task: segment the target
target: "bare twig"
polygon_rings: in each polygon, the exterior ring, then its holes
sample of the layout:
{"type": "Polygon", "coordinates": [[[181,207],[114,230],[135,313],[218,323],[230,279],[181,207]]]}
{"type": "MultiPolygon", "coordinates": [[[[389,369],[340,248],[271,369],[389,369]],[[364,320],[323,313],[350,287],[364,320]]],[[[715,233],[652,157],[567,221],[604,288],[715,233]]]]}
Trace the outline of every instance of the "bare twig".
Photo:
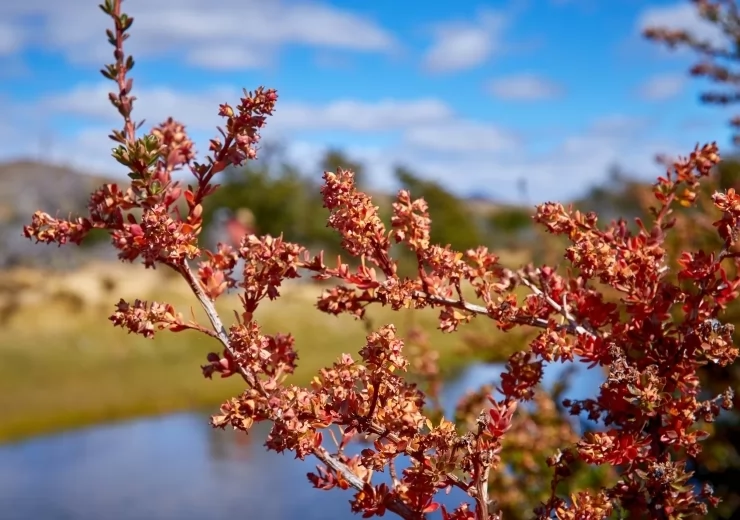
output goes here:
{"type": "MultiPolygon", "coordinates": [[[[232,347],[226,330],[211,299],[206,295],[201,286],[187,262],[183,262],[182,266],[174,267],[186,280],[205,312],[216,333],[217,338],[228,352],[236,358],[236,353],[232,347]]],[[[365,482],[348,467],[330,454],[325,448],[320,446],[312,450],[313,454],[324,464],[342,476],[354,488],[359,491],[363,490],[365,482]]],[[[423,514],[413,511],[399,499],[393,499],[387,505],[388,509],[407,520],[417,520],[425,518],[423,514]]],[[[239,365],[239,373],[250,386],[260,389],[259,381],[253,374],[239,365]]],[[[373,433],[379,433],[383,429],[376,425],[375,429],[380,431],[373,433]]],[[[274,422],[280,423],[280,418],[274,418],[274,422]]],[[[400,438],[395,440],[400,443],[400,438]]]]}
{"type": "Polygon", "coordinates": [[[563,298],[563,303],[559,304],[528,279],[522,275],[521,282],[533,292],[537,296],[544,299],[554,310],[563,316],[568,323],[568,328],[578,334],[589,335],[587,336],[596,337],[595,333],[587,329],[582,325],[577,322],[568,309],[565,300],[565,295],[563,298]]]}
{"type": "MultiPolygon", "coordinates": [[[[444,305],[463,310],[479,315],[489,315],[488,309],[483,306],[462,301],[429,294],[422,291],[414,291],[413,297],[427,300],[428,302],[439,305],[444,305]]],[[[549,324],[547,320],[540,318],[531,318],[515,317],[510,321],[522,325],[527,325],[539,328],[548,328],[549,324]]],[[[571,317],[567,325],[560,326],[559,329],[566,329],[573,333],[594,336],[594,334],[578,323],[571,317]]],[[[559,312],[560,305],[554,302],[556,306],[555,309],[559,312]]]]}
{"type": "MultiPolygon", "coordinates": [[[[232,356],[235,360],[237,356],[230,343],[228,333],[221,320],[213,303],[204,291],[187,262],[183,262],[181,266],[171,266],[184,277],[193,292],[204,310],[215,332],[216,338],[232,356]]],[[[257,381],[256,376],[237,363],[240,374],[247,383],[252,387],[257,388],[257,381]]]]}
{"type": "Polygon", "coordinates": [[[480,519],[489,519],[489,506],[490,502],[488,494],[488,484],[490,469],[490,465],[480,460],[480,457],[475,457],[474,459],[476,490],[475,496],[476,506],[476,516],[480,519]]]}

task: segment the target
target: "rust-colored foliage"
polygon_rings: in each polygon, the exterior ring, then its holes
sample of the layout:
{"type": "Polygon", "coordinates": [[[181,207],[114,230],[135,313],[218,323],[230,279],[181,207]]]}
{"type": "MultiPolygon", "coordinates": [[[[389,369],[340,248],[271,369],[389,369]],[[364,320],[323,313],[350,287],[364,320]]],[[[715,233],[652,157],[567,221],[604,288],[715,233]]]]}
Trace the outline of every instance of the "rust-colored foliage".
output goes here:
{"type": "MultiPolygon", "coordinates": [[[[714,35],[707,31],[677,30],[671,27],[651,27],[644,34],[650,39],[673,48],[688,50],[696,59],[690,70],[691,75],[709,80],[711,85],[702,94],[700,100],[708,105],[717,105],[728,111],[733,111],[740,98],[739,82],[740,74],[740,11],[737,0],[690,0],[698,17],[714,30],[714,35]]],[[[699,481],[711,483],[723,498],[723,503],[712,513],[712,517],[721,518],[735,517],[740,510],[740,487],[737,476],[740,465],[740,416],[736,411],[711,428],[712,436],[705,445],[705,449],[697,458],[693,467],[699,481]]],[[[722,162],[708,181],[703,183],[701,192],[696,203],[677,211],[674,232],[666,239],[666,248],[672,265],[679,261],[683,251],[701,249],[713,252],[723,247],[709,210],[712,205],[711,194],[717,190],[740,189],[737,173],[737,159],[732,157],[722,162]]],[[[737,365],[723,367],[709,363],[698,372],[706,393],[730,386],[736,388],[740,385],[740,372],[737,365]]],[[[733,302],[724,311],[724,322],[737,323],[740,304],[733,302]]],[[[734,143],[740,145],[740,117],[729,115],[730,125],[735,130],[734,143]]],[[[728,266],[728,272],[734,276],[736,266],[728,266]]],[[[644,209],[648,202],[644,197],[640,202],[644,209]]],[[[734,401],[735,408],[740,402],[736,394],[734,401]]],[[[734,338],[738,340],[740,334],[736,331],[734,338]]]]}
{"type": "Polygon", "coordinates": [[[632,233],[623,221],[599,226],[596,214],[584,214],[550,201],[537,207],[535,221],[549,232],[567,238],[568,271],[530,265],[515,271],[503,267],[495,254],[482,247],[462,252],[430,243],[430,223],[426,203],[401,190],[394,203],[391,230],[385,227],[370,197],[358,190],[351,171],[325,172],[322,193],[330,225],[340,235],[347,254],[361,260],[355,269],[339,259],[332,265],[280,237],[246,235],[238,247],[209,252],[198,246],[203,202],[217,187],[211,182],[224,168],[255,158],[260,129],[278,101],[275,90],[246,91],[236,109],[224,103],[218,111],[226,122],[220,139],[212,139],[206,163],[198,163],[183,126],[170,119],[140,139],[131,116],[132,59],[124,55],[123,44],[133,19],[121,13],[121,0],[107,0],[101,7],[116,26],[109,34],[116,61],[102,72],[118,85],[109,98],[124,118],[124,127],[110,137],[119,144],[113,156],[130,170],[130,186],[106,185],[91,196],[88,216],[64,221],[38,211],[24,231],[27,237],[46,243],[78,242],[93,228],[108,230],[122,260],[172,268],[189,284],[209,318],[210,327],[185,320],[169,304],[119,301],[112,322],[149,337],[159,329],[196,329],[219,340],[224,352],[208,354],[203,375],[241,376],[246,391],[223,404],[212,425],[248,431],[256,421],[272,423],[267,449],[316,457],[321,465],[308,478],[317,489],[353,488],[352,510],[369,517],[390,511],[406,519],[421,519],[438,509],[445,520],[502,518],[502,511],[513,511],[520,496],[502,486],[532,484],[541,501],[530,513],[538,518],[595,519],[617,514],[637,518],[683,518],[702,515],[717,502],[710,488],[695,489],[686,462],[702,450],[703,426],[732,404],[732,390],[703,400],[696,370],[707,364],[728,365],[739,355],[731,340],[733,326],[721,323],[721,309],[737,298],[740,279],[724,269],[738,261],[734,249],[740,212],[740,197],[732,189],[712,195],[722,247],[717,251],[684,251],[675,270],[666,265],[665,239],[673,232],[672,206],[695,204],[701,179],[720,161],[716,144],[705,144],[671,166],[655,185],[653,217],[632,233]],[[303,388],[285,382],[298,362],[291,335],[264,335],[253,314],[263,300],[279,298],[282,281],[298,277],[306,270],[316,279],[338,282],[319,297],[318,307],[322,312],[363,316],[368,305],[439,310],[439,328],[450,333],[475,318],[488,319],[504,330],[519,328],[540,331],[526,349],[510,355],[499,386],[466,397],[458,407],[454,422],[442,417],[435,403],[438,387],[436,360],[420,334],[414,334],[410,353],[391,323],[369,333],[356,358],[346,353],[303,388]],[[538,390],[545,362],[578,362],[608,372],[598,396],[562,403],[571,413],[601,424],[580,436],[557,418],[556,403],[538,390]],[[242,308],[235,325],[225,328],[213,303],[228,288],[240,289],[242,308]],[[579,465],[610,467],[605,483],[561,492],[579,465]],[[390,250],[392,242],[403,244],[415,254],[419,266],[415,277],[400,277],[390,250]],[[440,506],[437,494],[455,486],[471,498],[452,511],[440,506]],[[184,188],[172,180],[172,171],[189,168],[196,181],[184,188]],[[371,444],[354,457],[344,447],[355,438],[370,438],[371,444]],[[430,396],[403,374],[414,366],[430,396]],[[388,470],[391,482],[378,484],[373,473],[388,470]],[[337,451],[330,453],[322,443],[326,435],[335,439],[337,451]],[[506,460],[506,449],[521,452],[526,445],[529,454],[506,460]],[[232,276],[238,258],[244,260],[243,277],[232,276]],[[477,304],[463,297],[465,287],[473,288],[477,304]],[[395,468],[399,457],[409,462],[401,472],[395,468]],[[175,204],[183,199],[188,206],[184,215],[175,204]],[[521,405],[534,401],[535,412],[521,405]]]}

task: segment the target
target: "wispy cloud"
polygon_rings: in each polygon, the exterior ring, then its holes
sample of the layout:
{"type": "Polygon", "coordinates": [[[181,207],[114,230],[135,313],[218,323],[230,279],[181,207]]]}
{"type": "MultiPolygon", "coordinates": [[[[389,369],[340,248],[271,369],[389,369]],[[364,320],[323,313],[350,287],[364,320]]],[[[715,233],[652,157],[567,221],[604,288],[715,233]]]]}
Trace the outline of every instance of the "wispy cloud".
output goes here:
{"type": "MultiPolygon", "coordinates": [[[[206,0],[131,0],[126,2],[126,10],[136,18],[129,49],[138,57],[174,55],[198,67],[220,69],[241,69],[267,65],[282,46],[295,44],[318,48],[338,48],[361,52],[390,53],[397,45],[396,39],[390,32],[371,20],[344,9],[317,2],[294,3],[282,0],[224,0],[215,4],[206,0]]],[[[5,22],[0,28],[0,49],[17,49],[26,45],[34,45],[62,52],[71,60],[96,63],[109,58],[110,50],[101,34],[108,27],[106,18],[88,0],[67,0],[63,2],[50,2],[43,0],[30,0],[22,2],[0,2],[0,18],[5,22]]]]}
{"type": "MultiPolygon", "coordinates": [[[[423,10],[399,10],[396,4],[331,0],[225,0],[216,4],[202,0],[125,0],[125,10],[136,18],[127,50],[136,57],[134,118],[148,120],[145,129],[171,116],[186,124],[201,153],[224,120],[217,115],[219,102],[237,103],[243,86],[265,85],[279,89],[279,103],[263,134],[266,143],[279,140],[302,171],[315,172],[323,149],[337,146],[365,161],[375,188],[393,188],[392,166],[402,163],[460,193],[478,191],[505,198],[515,198],[517,178],[529,178],[533,200],[568,198],[603,178],[615,162],[648,178],[659,171],[651,161],[655,153],[689,152],[696,142],[722,140],[729,135],[724,115],[710,111],[706,127],[691,129],[684,121],[709,113],[697,103],[688,103],[679,92],[691,80],[668,74],[645,76],[643,71],[684,70],[660,63],[661,56],[635,53],[627,64],[614,59],[614,46],[648,24],[689,28],[711,40],[719,35],[696,16],[688,0],[660,6],[633,1],[617,2],[605,9],[598,0],[508,0],[492,10],[461,2],[442,2],[423,10]],[[661,101],[661,121],[656,121],[640,98],[661,101]],[[588,36],[589,45],[574,43],[573,34],[588,36]],[[525,41],[541,42],[535,53],[525,41]]],[[[0,158],[45,155],[83,170],[122,171],[110,157],[109,128],[121,126],[120,118],[106,99],[114,84],[98,82],[97,69],[112,58],[104,34],[109,22],[90,0],[0,2],[0,158]]]]}
{"type": "Polygon", "coordinates": [[[707,41],[715,45],[721,45],[727,42],[727,38],[722,33],[715,24],[709,22],[700,17],[693,2],[680,1],[670,5],[646,7],[638,16],[636,27],[641,34],[645,29],[652,27],[664,27],[676,30],[686,30],[701,40],[707,41]]]}
{"type": "Polygon", "coordinates": [[[561,85],[544,77],[531,73],[524,73],[495,79],[488,82],[486,89],[490,94],[497,98],[504,100],[533,101],[554,99],[565,95],[565,88],[561,85]]]}
{"type": "Polygon", "coordinates": [[[671,99],[679,95],[683,90],[686,84],[687,80],[686,76],[681,74],[662,74],[655,75],[647,79],[638,89],[638,94],[642,99],[650,101],[663,101],[671,99]]]}
{"type": "Polygon", "coordinates": [[[476,19],[471,21],[454,21],[436,25],[433,29],[434,37],[433,43],[426,53],[424,59],[424,66],[429,71],[437,73],[450,73],[469,69],[480,65],[501,50],[503,45],[503,34],[508,22],[507,16],[502,13],[488,10],[480,10],[476,19]]]}
{"type": "MultiPolygon", "coordinates": [[[[377,100],[338,99],[324,104],[290,101],[280,102],[275,114],[270,119],[269,127],[286,131],[299,130],[335,130],[357,132],[374,132],[391,131],[417,125],[433,124],[452,119],[454,111],[441,100],[431,98],[411,99],[407,100],[386,98],[377,100]]],[[[212,130],[224,121],[217,114],[219,104],[224,102],[237,103],[241,92],[228,87],[215,87],[197,92],[185,93],[163,86],[136,90],[135,112],[137,119],[145,118],[149,123],[157,123],[171,116],[183,119],[190,129],[201,130],[212,130]]],[[[60,113],[103,121],[115,121],[120,117],[107,101],[108,84],[81,85],[69,91],[44,98],[27,110],[46,112],[50,114],[60,113]]]]}

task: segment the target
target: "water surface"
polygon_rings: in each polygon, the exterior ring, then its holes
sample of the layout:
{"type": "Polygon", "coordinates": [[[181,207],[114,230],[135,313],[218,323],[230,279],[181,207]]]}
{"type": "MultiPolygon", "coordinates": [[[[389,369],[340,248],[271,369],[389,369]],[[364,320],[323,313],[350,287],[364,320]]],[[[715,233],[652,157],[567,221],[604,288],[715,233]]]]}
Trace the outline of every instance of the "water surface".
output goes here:
{"type": "MultiPolygon", "coordinates": [[[[312,489],[305,475],[315,467],[314,460],[298,461],[291,454],[277,455],[262,448],[267,426],[258,425],[250,436],[210,428],[207,415],[189,413],[97,426],[0,446],[0,518],[7,520],[166,520],[212,520],[242,518],[278,520],[311,520],[360,518],[351,513],[348,504],[351,492],[338,490],[324,491],[312,489]]],[[[471,367],[457,380],[447,384],[443,400],[445,408],[452,406],[466,391],[497,380],[501,366],[481,365],[471,367]]],[[[576,398],[594,395],[603,377],[599,372],[580,369],[574,378],[576,383],[566,396],[576,398]]],[[[561,375],[561,365],[546,369],[544,385],[550,386],[561,375]]],[[[442,501],[454,507],[466,497],[453,493],[442,501]]]]}

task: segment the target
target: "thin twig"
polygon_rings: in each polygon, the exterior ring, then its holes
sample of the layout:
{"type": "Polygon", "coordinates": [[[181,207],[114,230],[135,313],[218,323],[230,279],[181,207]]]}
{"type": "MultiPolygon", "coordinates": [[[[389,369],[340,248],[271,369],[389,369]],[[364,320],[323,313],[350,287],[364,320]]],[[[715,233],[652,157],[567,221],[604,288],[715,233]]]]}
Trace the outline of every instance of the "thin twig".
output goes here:
{"type": "Polygon", "coordinates": [[[490,464],[485,464],[475,456],[473,462],[475,470],[476,494],[475,492],[476,510],[476,515],[478,519],[488,520],[489,516],[488,482],[490,469],[490,464]]]}
{"type": "Polygon", "coordinates": [[[522,283],[531,290],[534,294],[543,299],[557,312],[563,316],[568,323],[568,328],[579,334],[587,335],[591,337],[596,337],[595,333],[587,329],[582,325],[577,322],[568,309],[565,300],[565,295],[564,295],[562,305],[558,303],[545,293],[538,287],[525,277],[521,277],[522,283]]]}
{"type": "MultiPolygon", "coordinates": [[[[236,359],[236,353],[231,346],[227,332],[212,301],[205,293],[187,262],[183,262],[182,266],[175,267],[185,278],[205,312],[215,331],[217,338],[228,352],[236,359]]],[[[312,453],[324,464],[339,474],[354,488],[359,491],[363,490],[365,482],[356,475],[351,469],[331,455],[324,447],[313,448],[312,453]]],[[[413,511],[399,499],[393,497],[387,505],[388,509],[407,520],[417,520],[425,518],[423,514],[413,511]]],[[[256,389],[261,387],[255,375],[239,365],[239,373],[248,384],[256,389]]],[[[280,419],[275,417],[274,422],[280,423],[280,419]]],[[[379,426],[375,425],[377,430],[382,430],[379,426]]]]}
{"type": "Polygon", "coordinates": [[[394,489],[398,487],[400,483],[399,479],[398,479],[395,461],[395,459],[390,459],[389,462],[389,472],[393,486],[394,489]]]}
{"type": "MultiPolygon", "coordinates": [[[[227,330],[223,324],[213,303],[204,291],[187,262],[183,262],[181,266],[171,266],[184,277],[204,310],[216,334],[216,338],[232,356],[232,359],[237,359],[237,353],[231,346],[227,330]]],[[[257,388],[257,379],[252,373],[237,363],[239,372],[245,381],[252,387],[257,388]]]]}
{"type": "Polygon", "coordinates": [[[111,16],[113,17],[115,26],[115,56],[117,72],[115,78],[119,91],[117,97],[120,103],[119,110],[124,120],[124,134],[128,142],[134,144],[136,137],[136,126],[131,118],[132,103],[136,98],[129,95],[130,87],[126,84],[130,81],[127,77],[126,57],[123,51],[123,43],[125,39],[124,31],[120,20],[121,14],[121,0],[118,0],[113,3],[113,10],[111,16]]]}
{"type": "MultiPolygon", "coordinates": [[[[422,291],[414,291],[411,295],[415,298],[423,299],[434,304],[448,306],[480,315],[490,315],[488,309],[483,306],[462,301],[443,297],[429,294],[422,291]]],[[[530,317],[513,317],[510,322],[522,325],[527,325],[539,328],[548,328],[550,325],[548,321],[542,318],[530,317]]],[[[566,325],[556,327],[559,329],[566,329],[572,333],[594,335],[577,322],[570,322],[566,325]]]]}

